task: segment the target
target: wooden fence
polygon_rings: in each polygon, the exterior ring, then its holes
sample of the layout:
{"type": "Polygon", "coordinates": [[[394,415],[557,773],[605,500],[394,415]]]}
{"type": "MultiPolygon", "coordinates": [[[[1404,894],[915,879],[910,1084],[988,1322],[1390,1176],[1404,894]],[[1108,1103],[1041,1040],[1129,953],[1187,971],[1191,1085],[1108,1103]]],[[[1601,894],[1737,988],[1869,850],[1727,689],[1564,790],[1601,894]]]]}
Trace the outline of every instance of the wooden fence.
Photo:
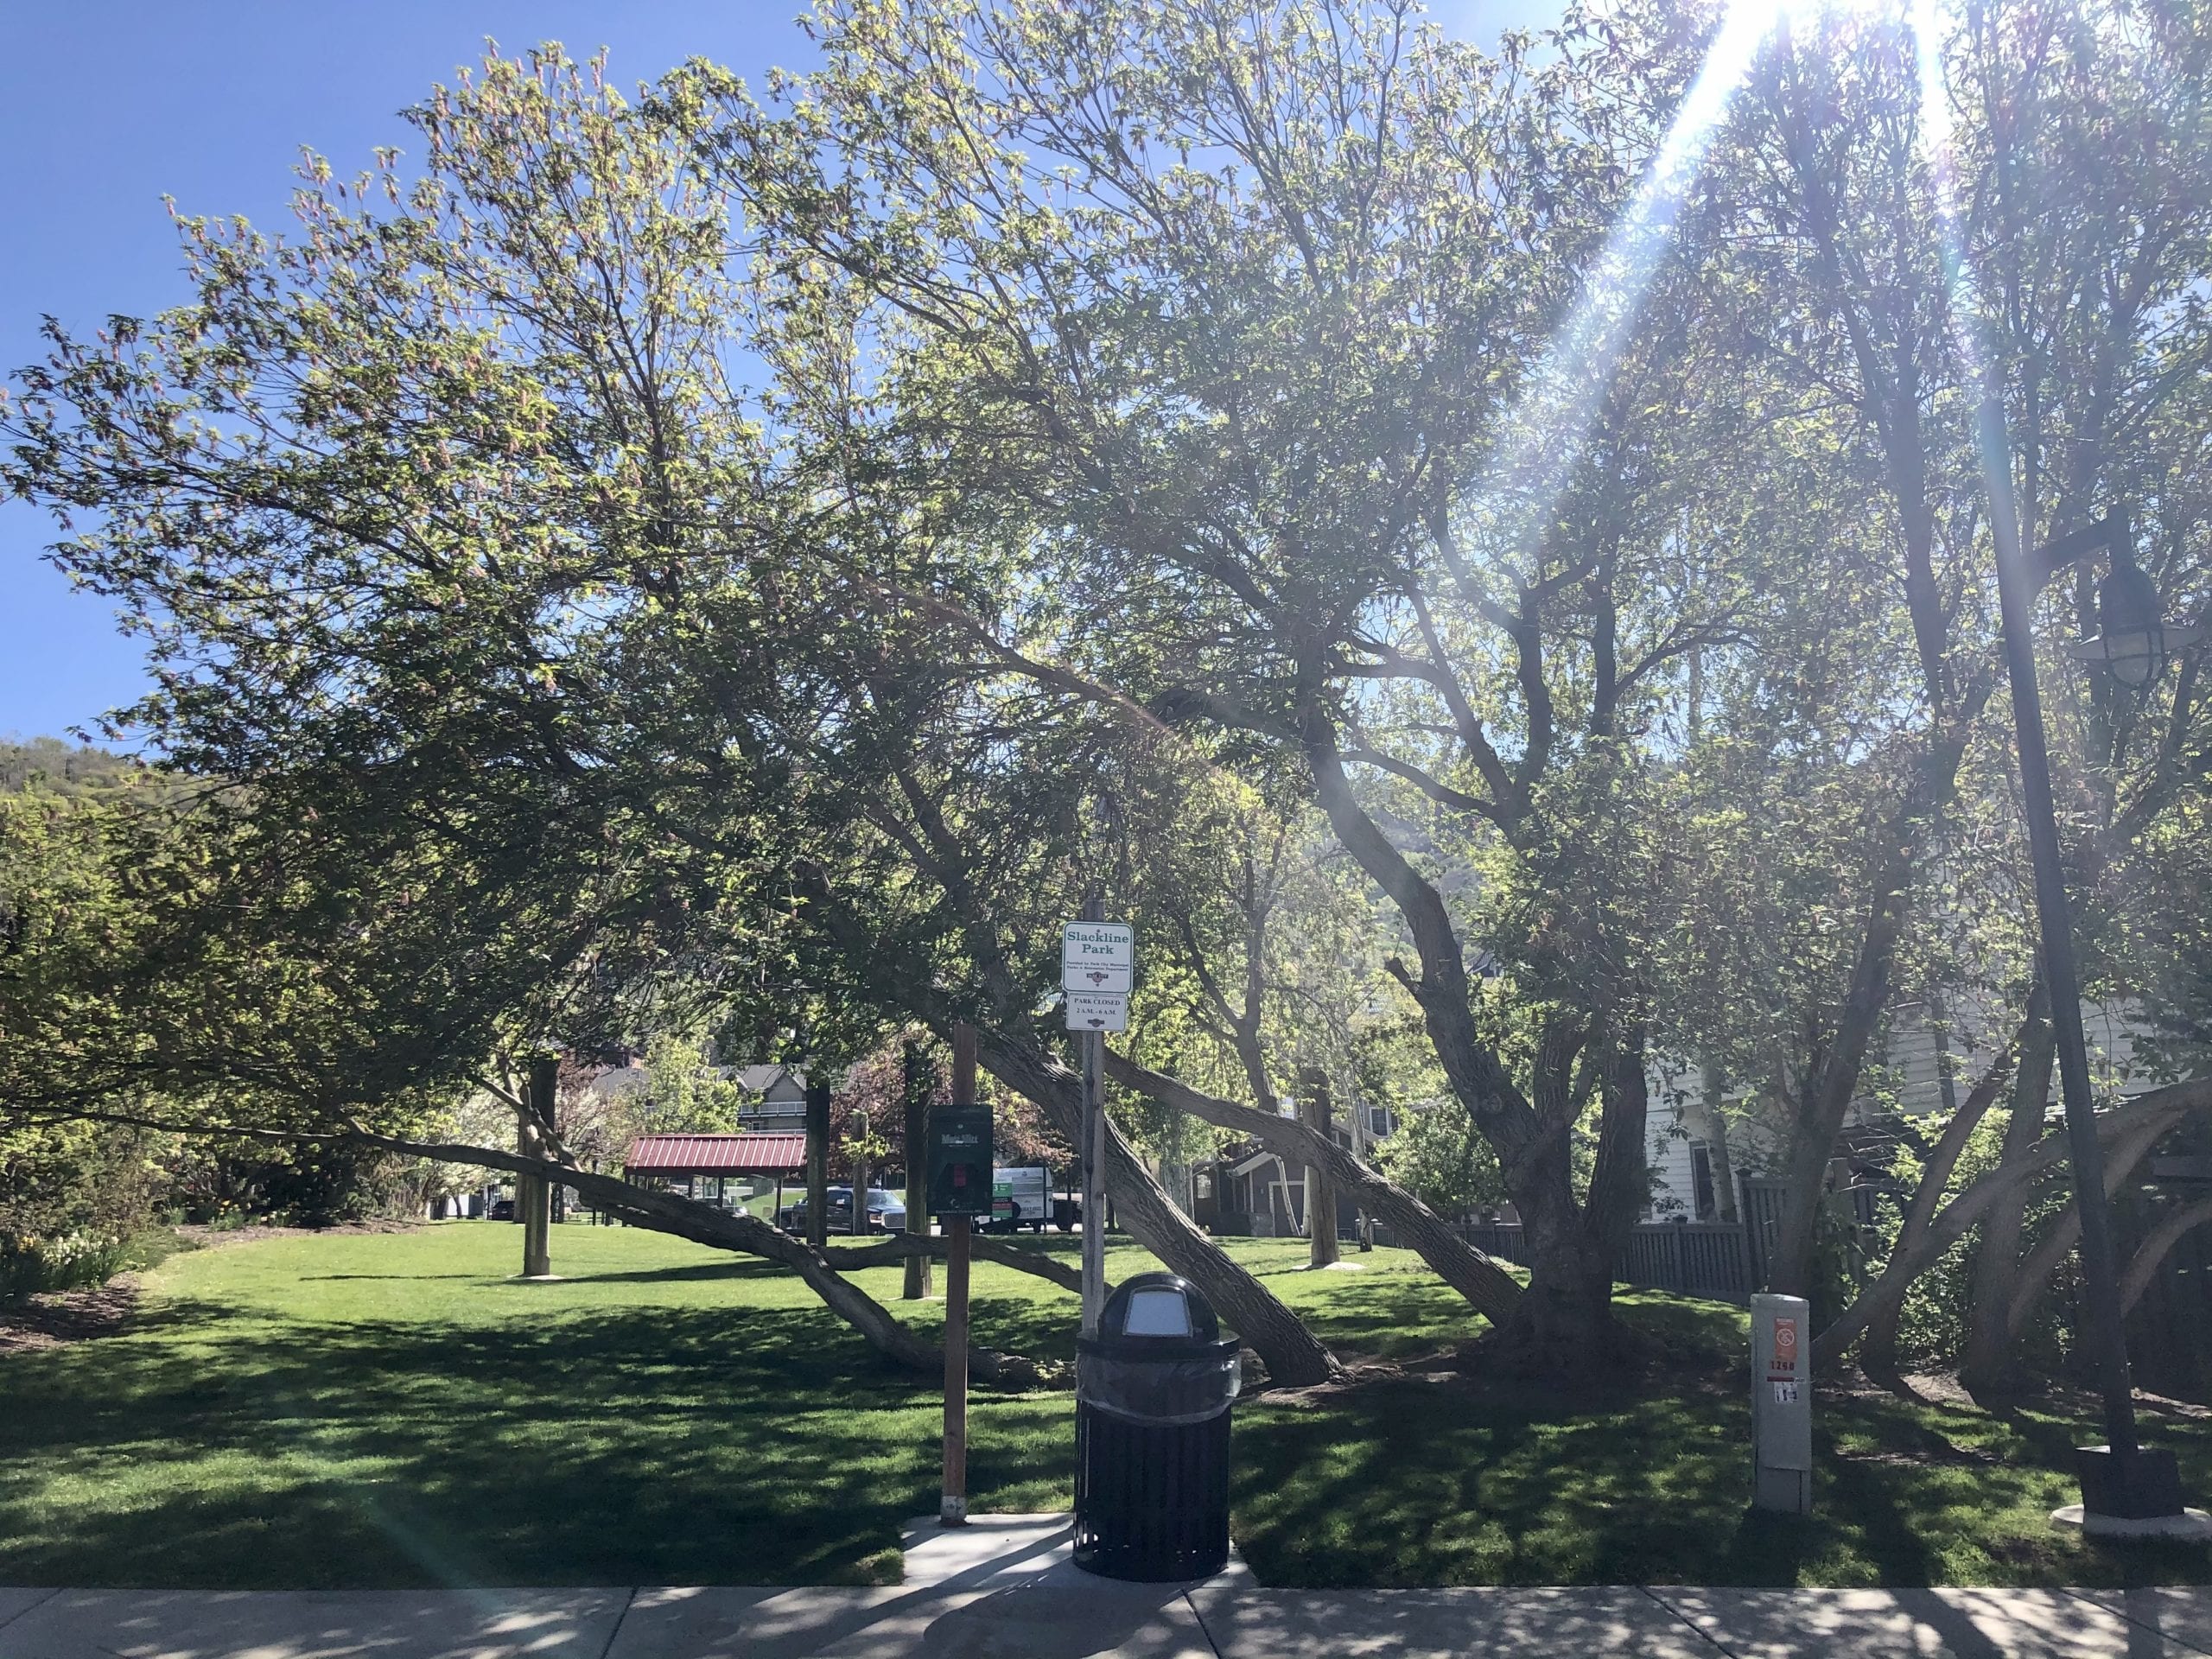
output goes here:
{"type": "MultiPolygon", "coordinates": [[[[1733,1223],[1677,1221],[1637,1224],[1616,1268],[1616,1279],[1630,1285],[1743,1304],[1764,1284],[1781,1214],[1783,1188],[1779,1182],[1744,1179],[1738,1187],[1739,1221],[1733,1223]]],[[[1489,1254],[1519,1265],[1527,1262],[1522,1229],[1516,1224],[1464,1224],[1457,1230],[1470,1243],[1489,1254]]]]}

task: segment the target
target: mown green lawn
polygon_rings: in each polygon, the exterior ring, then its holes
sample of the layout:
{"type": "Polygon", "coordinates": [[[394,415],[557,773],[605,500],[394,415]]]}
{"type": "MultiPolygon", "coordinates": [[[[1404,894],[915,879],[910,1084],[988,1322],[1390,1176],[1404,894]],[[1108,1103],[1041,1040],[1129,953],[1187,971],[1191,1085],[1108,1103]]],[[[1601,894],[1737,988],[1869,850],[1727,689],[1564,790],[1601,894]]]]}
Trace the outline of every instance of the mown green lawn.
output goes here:
{"type": "MultiPolygon", "coordinates": [[[[507,1224],[455,1222],[404,1235],[292,1237],[185,1254],[152,1274],[142,1319],[124,1335],[0,1360],[0,1583],[264,1586],[883,1581],[896,1577],[899,1523],[935,1509],[940,1403],[932,1387],[881,1363],[786,1274],[639,1231],[571,1225],[555,1233],[556,1285],[515,1282],[518,1232],[507,1224]]],[[[1592,1392],[1534,1390],[1422,1371],[1302,1402],[1250,1400],[1237,1411],[1235,1532],[1263,1582],[1337,1585],[1510,1582],[2094,1583],[2212,1579],[2205,1551],[2118,1553],[2052,1531],[2044,1515],[2069,1497],[2066,1423],[1823,1394],[1816,1516],[1806,1522],[1747,1515],[1742,1315],[1713,1305],[1635,1295],[1628,1315],[1682,1361],[1641,1393],[1603,1388],[1612,1357],[1592,1356],[1592,1392]]],[[[1479,1325],[1410,1255],[1378,1249],[1360,1273],[1300,1273],[1299,1243],[1244,1240],[1234,1249],[1344,1351],[1413,1361],[1475,1333],[1479,1325]]],[[[1071,1396],[978,1393],[971,1417],[971,1497],[978,1510],[1054,1510],[1070,1501],[1071,1396]]],[[[975,1274],[978,1338],[1034,1354],[1071,1352],[1074,1299],[1033,1279],[982,1264],[975,1274]]],[[[2180,1448],[2191,1491],[2212,1493],[2212,1427],[2154,1420],[2153,1432],[2180,1448]]],[[[861,1274],[873,1294],[895,1302],[898,1269],[861,1274]]],[[[1147,1263],[1125,1248],[1109,1262],[1116,1277],[1147,1263]]],[[[906,1310],[927,1325],[942,1317],[934,1302],[906,1310]]]]}

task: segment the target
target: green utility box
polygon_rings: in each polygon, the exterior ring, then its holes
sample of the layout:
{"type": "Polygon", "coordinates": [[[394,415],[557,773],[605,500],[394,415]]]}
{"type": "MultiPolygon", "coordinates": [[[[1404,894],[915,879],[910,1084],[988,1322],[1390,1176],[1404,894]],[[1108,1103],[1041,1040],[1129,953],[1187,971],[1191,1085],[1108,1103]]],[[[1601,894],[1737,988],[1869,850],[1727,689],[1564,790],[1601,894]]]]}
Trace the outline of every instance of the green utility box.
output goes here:
{"type": "Polygon", "coordinates": [[[987,1105],[960,1104],[932,1107],[929,1114],[927,1157],[929,1211],[937,1217],[990,1217],[993,1200],[993,1129],[991,1109],[987,1105]]]}

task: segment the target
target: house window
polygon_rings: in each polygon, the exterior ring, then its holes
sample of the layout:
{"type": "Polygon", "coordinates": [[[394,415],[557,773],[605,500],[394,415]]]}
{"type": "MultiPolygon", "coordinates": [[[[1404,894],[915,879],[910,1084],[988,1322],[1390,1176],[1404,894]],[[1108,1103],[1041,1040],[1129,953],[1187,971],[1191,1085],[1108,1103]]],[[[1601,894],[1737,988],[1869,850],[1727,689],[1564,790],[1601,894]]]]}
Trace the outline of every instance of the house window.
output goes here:
{"type": "Polygon", "coordinates": [[[1197,1173],[1193,1178],[1195,1197],[1201,1199],[1211,1198],[1212,1192],[1212,1175],[1209,1173],[1197,1173]]]}
{"type": "Polygon", "coordinates": [[[1378,1139],[1387,1137],[1391,1132],[1390,1118],[1388,1107],[1376,1105],[1369,1108],[1370,1135],[1378,1139]]]}
{"type": "Polygon", "coordinates": [[[1706,1144],[1693,1142],[1690,1151],[1694,1217],[1700,1221],[1712,1220],[1717,1212],[1717,1207],[1710,1150],[1706,1144]]]}

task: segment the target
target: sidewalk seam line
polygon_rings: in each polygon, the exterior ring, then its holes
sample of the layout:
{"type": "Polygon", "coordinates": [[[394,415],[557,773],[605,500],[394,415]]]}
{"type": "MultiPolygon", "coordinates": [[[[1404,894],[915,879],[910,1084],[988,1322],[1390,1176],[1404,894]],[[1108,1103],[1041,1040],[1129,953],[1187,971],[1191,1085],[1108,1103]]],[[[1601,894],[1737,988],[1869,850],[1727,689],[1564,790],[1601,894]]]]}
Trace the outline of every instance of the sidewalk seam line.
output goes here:
{"type": "MultiPolygon", "coordinates": [[[[2122,1599],[2122,1605],[2114,1607],[2096,1600],[2075,1588],[2062,1586],[2061,1592],[2100,1611],[2108,1612],[2120,1618],[2124,1624],[2151,1632],[2164,1641],[2173,1643],[2192,1653],[2205,1654],[2212,1650],[2160,1626],[2138,1618],[2126,1609],[2125,1599],[2127,1591],[2124,1587],[2118,1592],[2122,1599]]],[[[2202,1586],[2171,1586],[2180,1588],[2190,1588],[2202,1586]]]]}
{"type": "Polygon", "coordinates": [[[44,1605],[63,1592],[62,1588],[57,1587],[48,1591],[45,1594],[4,1619],[0,1619],[0,1630],[3,1630],[31,1612],[44,1605]]]}
{"type": "Polygon", "coordinates": [[[1215,1659],[1224,1659],[1223,1652],[1207,1624],[1205,1616],[1192,1597],[1190,1591],[1187,1587],[1182,1593],[1182,1599],[1193,1615],[1200,1631],[1215,1659]]]}
{"type": "Polygon", "coordinates": [[[627,1614],[641,1586],[633,1586],[628,1587],[624,1602],[617,1616],[598,1659],[609,1659],[627,1614]]]}
{"type": "Polygon", "coordinates": [[[1701,1628],[1684,1612],[1649,1585],[1640,1585],[1636,1588],[1691,1631],[1696,1637],[1730,1659],[1738,1659],[1732,1650],[1709,1632],[1701,1628]]]}

